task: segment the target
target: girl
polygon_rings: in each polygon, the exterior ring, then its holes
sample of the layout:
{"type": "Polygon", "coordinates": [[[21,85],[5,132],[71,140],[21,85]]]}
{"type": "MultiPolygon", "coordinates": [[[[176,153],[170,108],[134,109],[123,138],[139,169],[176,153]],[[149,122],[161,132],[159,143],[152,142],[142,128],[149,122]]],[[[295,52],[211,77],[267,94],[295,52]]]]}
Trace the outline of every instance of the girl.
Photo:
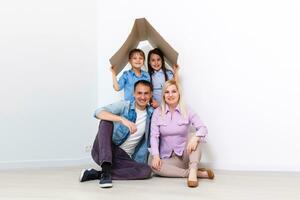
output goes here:
{"type": "Polygon", "coordinates": [[[127,102],[127,100],[131,101],[134,100],[133,94],[134,86],[135,83],[140,80],[145,80],[150,81],[150,77],[148,73],[145,71],[141,69],[144,64],[145,59],[145,55],[143,51],[139,49],[134,49],[129,52],[129,62],[132,67],[131,70],[125,71],[123,73],[119,79],[119,81],[117,81],[115,69],[114,70],[115,66],[111,66],[113,84],[113,88],[117,91],[124,89],[124,98],[127,102]]]}
{"type": "Polygon", "coordinates": [[[166,81],[174,78],[175,81],[178,81],[178,77],[177,73],[178,69],[178,65],[177,64],[173,65],[174,75],[171,70],[166,69],[165,65],[164,56],[163,52],[158,48],[154,48],[156,49],[151,50],[148,55],[148,72],[151,78],[151,82],[153,85],[153,97],[151,105],[155,108],[156,108],[161,104],[162,94],[162,88],[164,84],[166,81]]]}

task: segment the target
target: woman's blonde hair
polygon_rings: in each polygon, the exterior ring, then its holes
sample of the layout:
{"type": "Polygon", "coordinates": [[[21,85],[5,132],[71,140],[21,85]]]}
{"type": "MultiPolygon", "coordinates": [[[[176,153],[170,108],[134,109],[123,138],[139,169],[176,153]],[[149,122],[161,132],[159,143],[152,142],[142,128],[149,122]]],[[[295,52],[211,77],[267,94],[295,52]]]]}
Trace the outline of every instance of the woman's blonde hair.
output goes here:
{"type": "Polygon", "coordinates": [[[179,95],[178,105],[180,110],[181,115],[183,115],[183,117],[187,117],[187,112],[186,107],[183,100],[182,96],[181,87],[178,82],[177,82],[173,79],[166,81],[163,87],[162,92],[162,98],[161,107],[161,116],[164,117],[166,112],[166,103],[164,95],[167,88],[172,85],[175,85],[178,91],[179,95]]]}

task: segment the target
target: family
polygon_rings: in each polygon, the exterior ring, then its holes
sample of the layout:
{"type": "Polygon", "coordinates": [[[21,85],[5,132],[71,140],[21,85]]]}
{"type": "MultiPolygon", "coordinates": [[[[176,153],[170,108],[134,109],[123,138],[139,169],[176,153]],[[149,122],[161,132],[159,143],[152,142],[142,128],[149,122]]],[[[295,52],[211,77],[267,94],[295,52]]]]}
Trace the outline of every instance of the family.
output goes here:
{"type": "Polygon", "coordinates": [[[143,51],[139,49],[134,49],[129,52],[129,62],[132,68],[124,72],[117,81],[115,66],[111,66],[113,84],[113,88],[117,91],[124,90],[124,101],[117,102],[95,110],[95,117],[100,120],[99,128],[94,142],[91,154],[94,161],[101,167],[101,171],[94,169],[86,169],[82,170],[79,180],[82,182],[98,179],[100,187],[104,188],[108,188],[112,187],[112,180],[134,180],[151,178],[153,173],[159,176],[170,177],[180,177],[187,178],[187,187],[198,187],[198,178],[214,179],[214,174],[212,170],[203,168],[198,168],[201,156],[201,148],[200,143],[206,143],[207,129],[198,116],[191,108],[185,105],[181,93],[180,85],[178,83],[178,65],[173,65],[172,70],[166,69],[163,52],[159,48],[155,48],[149,52],[147,62],[148,72],[141,69],[144,65],[145,55],[143,51]],[[190,124],[194,127],[195,131],[190,134],[190,124]],[[151,161],[148,165],[149,151],[151,161]]]}

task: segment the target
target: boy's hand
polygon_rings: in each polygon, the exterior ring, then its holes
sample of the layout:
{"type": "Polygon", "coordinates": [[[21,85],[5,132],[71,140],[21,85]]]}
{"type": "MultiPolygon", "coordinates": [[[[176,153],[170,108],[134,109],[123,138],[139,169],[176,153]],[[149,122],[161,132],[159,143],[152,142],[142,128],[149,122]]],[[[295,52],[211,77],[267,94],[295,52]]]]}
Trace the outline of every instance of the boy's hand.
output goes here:
{"type": "Polygon", "coordinates": [[[116,76],[116,66],[114,65],[110,67],[110,69],[112,73],[112,75],[116,76]]]}

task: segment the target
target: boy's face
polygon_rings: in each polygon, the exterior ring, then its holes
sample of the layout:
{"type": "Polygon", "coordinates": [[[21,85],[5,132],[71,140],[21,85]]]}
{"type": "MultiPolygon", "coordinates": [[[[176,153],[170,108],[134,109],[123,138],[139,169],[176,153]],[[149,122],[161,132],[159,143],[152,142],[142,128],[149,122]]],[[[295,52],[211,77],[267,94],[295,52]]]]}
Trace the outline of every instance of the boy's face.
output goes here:
{"type": "Polygon", "coordinates": [[[150,100],[152,96],[152,93],[150,87],[142,84],[138,84],[135,89],[134,94],[136,105],[136,107],[142,110],[145,109],[150,100]]]}
{"type": "Polygon", "coordinates": [[[132,67],[137,68],[141,68],[144,64],[144,60],[143,56],[138,53],[134,53],[130,59],[129,62],[130,63],[132,67]]]}

